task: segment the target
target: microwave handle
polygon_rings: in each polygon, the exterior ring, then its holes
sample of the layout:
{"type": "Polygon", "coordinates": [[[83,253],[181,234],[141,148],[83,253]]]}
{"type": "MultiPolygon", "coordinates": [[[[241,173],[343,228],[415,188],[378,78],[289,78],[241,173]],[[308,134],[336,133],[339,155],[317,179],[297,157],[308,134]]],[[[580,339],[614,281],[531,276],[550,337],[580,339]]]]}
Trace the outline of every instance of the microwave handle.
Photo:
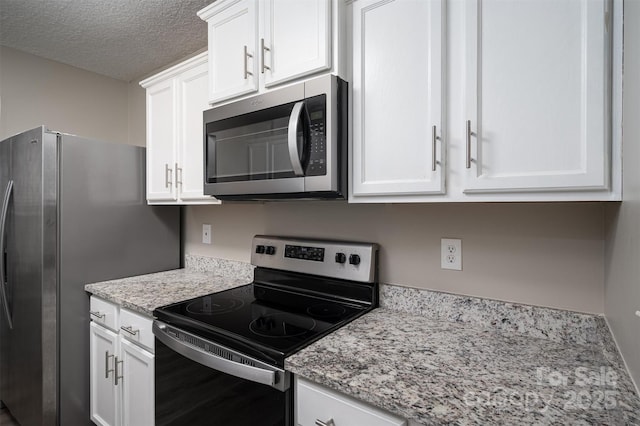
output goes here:
{"type": "Polygon", "coordinates": [[[304,101],[296,102],[290,115],[288,129],[288,149],[291,162],[295,176],[304,176],[304,171],[302,165],[300,152],[297,141],[297,136],[298,124],[301,120],[301,117],[304,110],[304,101]]]}

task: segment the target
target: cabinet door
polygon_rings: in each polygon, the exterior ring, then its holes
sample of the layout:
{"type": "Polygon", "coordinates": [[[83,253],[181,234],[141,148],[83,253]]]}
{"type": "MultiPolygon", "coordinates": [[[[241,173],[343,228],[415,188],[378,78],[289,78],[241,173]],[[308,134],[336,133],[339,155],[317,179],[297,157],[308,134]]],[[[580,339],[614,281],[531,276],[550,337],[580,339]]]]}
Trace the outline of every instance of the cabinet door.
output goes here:
{"type": "Polygon", "coordinates": [[[353,135],[352,196],[367,196],[436,194],[444,192],[444,151],[442,143],[442,39],[443,23],[442,0],[419,1],[409,0],[358,0],[353,5],[353,135]],[[397,28],[400,21],[403,29],[397,28]]]}
{"type": "Polygon", "coordinates": [[[608,1],[575,0],[571,1],[533,0],[506,1],[500,0],[465,0],[465,73],[466,123],[458,123],[465,126],[466,148],[466,192],[517,191],[547,191],[608,188],[609,140],[608,109],[609,44],[608,1]]]}
{"type": "Polygon", "coordinates": [[[175,157],[176,122],[175,105],[175,86],[173,78],[159,83],[147,89],[147,200],[152,201],[165,201],[176,200],[176,194],[174,177],[175,157]]]}
{"type": "Polygon", "coordinates": [[[261,56],[260,70],[264,75],[265,86],[267,87],[326,69],[331,68],[331,0],[265,0],[264,5],[264,11],[261,41],[261,56]]]}
{"type": "Polygon", "coordinates": [[[257,18],[257,7],[256,0],[240,0],[207,20],[208,26],[209,77],[210,103],[217,102],[244,94],[257,91],[258,85],[258,71],[257,18]]]}
{"type": "Polygon", "coordinates": [[[120,342],[121,366],[123,379],[118,385],[122,384],[122,426],[153,426],[155,421],[154,355],[121,337],[120,342]]]}
{"type": "Polygon", "coordinates": [[[117,389],[114,385],[114,369],[115,355],[117,355],[117,335],[114,333],[91,321],[90,326],[90,416],[92,421],[96,424],[102,426],[114,426],[119,424],[117,415],[119,408],[119,402],[117,396],[117,389]]]}
{"type": "Polygon", "coordinates": [[[215,197],[203,196],[203,183],[204,179],[203,168],[203,111],[209,108],[207,91],[208,83],[208,72],[207,63],[203,63],[181,74],[178,78],[180,101],[179,105],[180,113],[180,123],[179,154],[177,179],[180,189],[180,198],[185,201],[198,200],[216,201],[215,197]]]}
{"type": "Polygon", "coordinates": [[[343,394],[337,392],[301,378],[296,378],[295,399],[295,423],[300,426],[314,426],[322,423],[329,424],[342,425],[357,426],[407,426],[406,420],[343,394]]]}

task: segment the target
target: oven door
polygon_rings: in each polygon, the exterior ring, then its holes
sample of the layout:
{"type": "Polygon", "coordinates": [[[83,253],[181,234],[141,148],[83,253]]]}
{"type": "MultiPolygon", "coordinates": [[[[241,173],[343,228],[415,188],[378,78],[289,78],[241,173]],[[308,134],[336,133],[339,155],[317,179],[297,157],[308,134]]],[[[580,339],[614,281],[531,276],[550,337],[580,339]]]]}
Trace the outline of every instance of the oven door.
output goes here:
{"type": "Polygon", "coordinates": [[[161,322],[154,320],[153,331],[156,337],[155,346],[155,414],[156,425],[184,425],[289,426],[293,425],[293,397],[290,374],[276,367],[248,357],[242,354],[161,322]]]}

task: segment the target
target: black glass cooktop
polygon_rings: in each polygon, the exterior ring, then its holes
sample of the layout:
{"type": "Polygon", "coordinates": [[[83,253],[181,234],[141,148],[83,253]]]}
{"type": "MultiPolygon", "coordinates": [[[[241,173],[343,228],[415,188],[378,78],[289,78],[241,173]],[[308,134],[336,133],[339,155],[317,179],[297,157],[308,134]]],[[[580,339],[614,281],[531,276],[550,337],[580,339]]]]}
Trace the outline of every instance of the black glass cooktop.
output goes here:
{"type": "Polygon", "coordinates": [[[191,332],[202,337],[241,351],[278,365],[283,365],[284,358],[369,310],[371,306],[309,294],[302,294],[278,288],[256,284],[249,284],[244,286],[170,305],[155,310],[154,314],[159,320],[191,332]]]}

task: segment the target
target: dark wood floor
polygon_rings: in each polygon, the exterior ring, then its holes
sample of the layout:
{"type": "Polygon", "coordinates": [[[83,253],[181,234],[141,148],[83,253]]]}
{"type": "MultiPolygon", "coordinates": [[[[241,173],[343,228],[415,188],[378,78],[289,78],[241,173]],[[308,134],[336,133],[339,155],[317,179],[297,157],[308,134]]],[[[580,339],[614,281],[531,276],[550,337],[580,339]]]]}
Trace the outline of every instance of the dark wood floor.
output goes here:
{"type": "Polygon", "coordinates": [[[6,410],[6,409],[2,408],[1,410],[0,408],[0,425],[3,426],[19,426],[19,424],[13,420],[13,419],[6,410]]]}

